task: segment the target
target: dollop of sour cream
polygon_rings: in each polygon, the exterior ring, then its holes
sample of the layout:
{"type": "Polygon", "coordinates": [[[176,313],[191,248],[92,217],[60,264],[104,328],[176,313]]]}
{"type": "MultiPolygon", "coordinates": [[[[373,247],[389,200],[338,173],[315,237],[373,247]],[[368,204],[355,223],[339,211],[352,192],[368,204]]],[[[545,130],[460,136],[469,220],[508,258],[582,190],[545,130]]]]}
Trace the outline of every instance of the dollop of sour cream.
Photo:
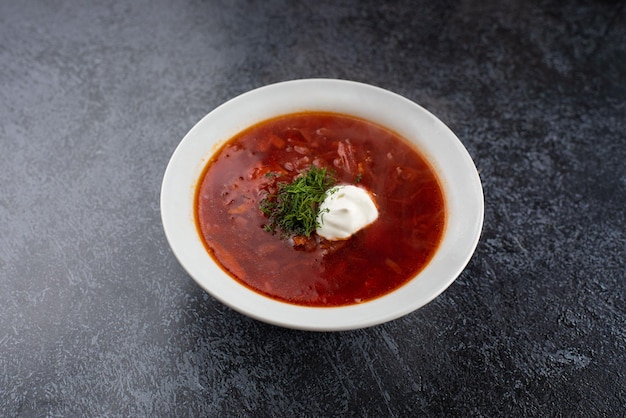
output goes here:
{"type": "Polygon", "coordinates": [[[352,185],[340,185],[332,188],[327,191],[324,200],[320,205],[317,220],[319,226],[316,230],[317,234],[329,240],[339,240],[346,239],[373,222],[378,218],[378,210],[370,194],[365,189],[352,185]]]}

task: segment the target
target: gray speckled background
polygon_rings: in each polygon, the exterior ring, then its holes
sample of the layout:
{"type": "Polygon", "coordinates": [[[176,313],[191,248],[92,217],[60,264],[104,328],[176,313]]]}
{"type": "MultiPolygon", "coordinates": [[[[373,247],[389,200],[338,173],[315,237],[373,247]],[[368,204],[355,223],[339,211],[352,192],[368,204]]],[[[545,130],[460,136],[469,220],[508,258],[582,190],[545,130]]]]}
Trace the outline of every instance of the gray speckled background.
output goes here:
{"type": "Polygon", "coordinates": [[[0,1],[0,416],[399,416],[625,416],[626,406],[626,162],[626,8],[623,1],[460,0],[456,1],[143,1],[117,0],[97,1],[0,1]],[[428,306],[401,319],[365,330],[324,334],[281,329],[252,320],[228,309],[203,292],[183,271],[168,248],[160,223],[159,202],[160,183],[170,155],[189,128],[217,105],[247,90],[273,82],[306,77],[346,78],[385,87],[423,105],[449,125],[468,148],[482,176],[486,202],[485,228],[474,258],[454,284],[428,306]]]}

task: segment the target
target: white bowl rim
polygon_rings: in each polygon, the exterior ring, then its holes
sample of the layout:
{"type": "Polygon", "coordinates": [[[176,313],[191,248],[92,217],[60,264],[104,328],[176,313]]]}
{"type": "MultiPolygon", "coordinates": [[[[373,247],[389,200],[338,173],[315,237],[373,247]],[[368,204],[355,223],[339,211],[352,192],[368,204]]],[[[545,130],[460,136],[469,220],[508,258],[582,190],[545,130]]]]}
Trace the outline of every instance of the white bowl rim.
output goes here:
{"type": "Polygon", "coordinates": [[[484,198],[479,174],[468,152],[453,132],[435,116],[419,105],[402,96],[376,86],[348,80],[318,78],[293,80],[267,85],[244,93],[222,104],[206,115],[186,134],[173,153],[164,174],[160,202],[162,222],[167,240],[175,256],[186,271],[202,288],[224,304],[241,313],[261,321],[288,328],[316,331],[336,331],[363,328],[383,323],[403,316],[429,303],[451,285],[471,259],[480,238],[484,215],[484,198]],[[347,114],[367,119],[393,130],[414,144],[434,167],[442,183],[446,200],[447,220],[443,240],[433,259],[417,276],[400,288],[384,296],[361,304],[338,307],[308,307],[280,302],[253,291],[235,280],[222,270],[207,252],[197,231],[194,212],[196,186],[209,158],[222,144],[247,127],[276,116],[303,111],[323,111],[347,114]]]}

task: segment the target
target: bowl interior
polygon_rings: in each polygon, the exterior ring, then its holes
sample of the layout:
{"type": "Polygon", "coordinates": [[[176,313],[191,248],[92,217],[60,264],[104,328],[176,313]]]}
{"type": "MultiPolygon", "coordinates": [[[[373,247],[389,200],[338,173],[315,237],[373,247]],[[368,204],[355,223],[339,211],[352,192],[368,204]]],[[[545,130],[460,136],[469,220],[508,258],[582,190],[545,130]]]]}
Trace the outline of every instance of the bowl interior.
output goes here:
{"type": "Polygon", "coordinates": [[[291,328],[322,331],[354,329],[375,325],[400,317],[426,304],[446,289],[458,276],[469,261],[476,247],[482,227],[484,210],[482,187],[473,161],[454,133],[437,118],[420,106],[401,96],[380,88],[351,81],[324,79],[309,79],[284,82],[256,89],[230,100],[209,113],[190,130],[173,153],[163,179],[161,195],[161,212],[165,233],[173,252],[183,267],[200,286],[223,303],[244,314],[265,322],[291,328]],[[440,247],[431,262],[413,279],[392,293],[362,304],[328,308],[306,307],[279,302],[257,293],[238,283],[221,269],[207,252],[197,231],[194,216],[194,194],[203,169],[211,156],[226,141],[247,127],[276,116],[302,111],[327,111],[347,114],[367,119],[393,130],[414,144],[431,163],[441,181],[446,201],[447,223],[440,247]]]}

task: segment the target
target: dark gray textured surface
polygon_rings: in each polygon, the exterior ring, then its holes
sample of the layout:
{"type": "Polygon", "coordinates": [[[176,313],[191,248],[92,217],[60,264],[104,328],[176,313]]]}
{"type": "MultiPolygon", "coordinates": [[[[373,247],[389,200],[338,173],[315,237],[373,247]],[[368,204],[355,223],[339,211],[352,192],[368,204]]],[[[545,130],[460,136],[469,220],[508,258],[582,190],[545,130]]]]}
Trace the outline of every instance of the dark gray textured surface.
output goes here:
{"type": "Polygon", "coordinates": [[[626,227],[626,13],[623,1],[403,1],[399,2],[181,1],[0,1],[0,416],[595,416],[625,416],[626,404],[626,227]],[[466,145],[482,176],[486,201],[485,228],[475,256],[457,281],[430,305],[397,321],[364,330],[324,334],[279,329],[241,316],[210,298],[186,275],[169,250],[161,227],[158,203],[162,173],[175,146],[196,121],[220,103],[254,87],[306,76],[347,78],[388,88],[423,105],[449,125],[466,145]]]}

